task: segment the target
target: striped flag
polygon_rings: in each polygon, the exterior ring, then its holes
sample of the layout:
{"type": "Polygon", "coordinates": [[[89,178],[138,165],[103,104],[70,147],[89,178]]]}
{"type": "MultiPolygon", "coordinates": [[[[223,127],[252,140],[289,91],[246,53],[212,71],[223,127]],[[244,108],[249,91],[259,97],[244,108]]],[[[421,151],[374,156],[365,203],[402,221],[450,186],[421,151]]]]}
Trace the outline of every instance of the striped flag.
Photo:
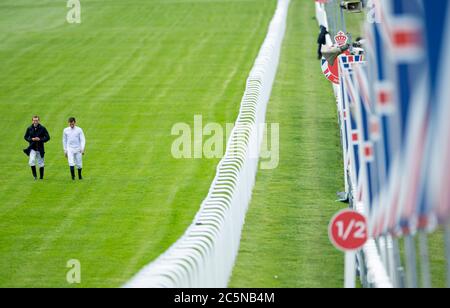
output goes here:
{"type": "Polygon", "coordinates": [[[410,78],[411,69],[416,69],[415,65],[424,58],[421,22],[412,12],[418,13],[417,6],[418,2],[414,0],[407,2],[400,0],[382,1],[381,11],[382,21],[379,25],[375,23],[367,26],[367,35],[369,44],[370,70],[369,75],[374,86],[370,91],[374,102],[374,115],[372,115],[370,126],[375,155],[371,172],[371,181],[373,197],[371,207],[372,211],[370,219],[373,236],[378,236],[389,229],[393,230],[397,229],[402,218],[414,211],[407,211],[415,208],[414,203],[404,198],[405,192],[413,190],[417,182],[408,178],[408,184],[404,185],[406,172],[412,166],[417,166],[417,162],[411,151],[407,151],[405,147],[407,140],[416,140],[417,135],[406,128],[409,118],[411,93],[414,88],[414,79],[410,78]]]}
{"type": "Polygon", "coordinates": [[[340,95],[341,101],[341,106],[340,108],[342,116],[342,130],[346,136],[344,140],[344,157],[346,176],[349,175],[352,187],[346,187],[348,193],[350,189],[357,191],[357,185],[359,177],[359,171],[360,167],[359,160],[359,146],[360,142],[358,129],[355,117],[351,111],[354,107],[357,99],[357,92],[354,86],[353,77],[352,63],[362,63],[364,57],[360,56],[354,56],[342,55],[339,57],[340,79],[340,83],[341,91],[340,95]]]}
{"type": "Polygon", "coordinates": [[[450,218],[450,100],[450,4],[445,0],[380,0],[381,23],[366,24],[366,53],[367,65],[349,63],[350,58],[346,56],[340,59],[341,74],[340,78],[341,84],[343,131],[345,136],[346,165],[353,175],[352,180],[357,188],[356,200],[364,202],[369,219],[369,230],[374,238],[389,232],[393,234],[412,233],[419,229],[433,228],[436,215],[441,223],[448,223],[450,218]]]}
{"type": "MultiPolygon", "coordinates": [[[[449,223],[450,217],[450,125],[449,116],[450,118],[450,59],[448,55],[450,48],[450,4],[446,1],[435,1],[440,3],[429,4],[432,6],[426,8],[425,13],[427,22],[428,46],[433,49],[430,52],[432,57],[430,61],[431,81],[431,88],[436,89],[435,94],[432,98],[432,106],[430,126],[430,137],[428,145],[429,169],[428,168],[427,196],[431,199],[433,207],[433,213],[435,213],[440,223],[444,224],[449,223]]],[[[426,213],[426,209],[421,211],[426,213]]]]}
{"type": "Polygon", "coordinates": [[[368,23],[365,28],[367,43],[366,49],[367,53],[368,65],[369,95],[372,99],[374,112],[371,119],[371,129],[377,160],[376,178],[378,182],[377,191],[375,192],[374,201],[377,205],[370,218],[371,229],[374,236],[378,236],[381,232],[385,232],[387,228],[388,213],[389,207],[389,200],[388,196],[392,193],[392,180],[396,174],[392,171],[391,166],[399,148],[399,121],[397,112],[398,108],[395,98],[396,93],[393,82],[390,78],[392,67],[391,63],[393,62],[388,46],[389,42],[386,42],[387,35],[383,35],[381,25],[377,23],[368,23]]]}

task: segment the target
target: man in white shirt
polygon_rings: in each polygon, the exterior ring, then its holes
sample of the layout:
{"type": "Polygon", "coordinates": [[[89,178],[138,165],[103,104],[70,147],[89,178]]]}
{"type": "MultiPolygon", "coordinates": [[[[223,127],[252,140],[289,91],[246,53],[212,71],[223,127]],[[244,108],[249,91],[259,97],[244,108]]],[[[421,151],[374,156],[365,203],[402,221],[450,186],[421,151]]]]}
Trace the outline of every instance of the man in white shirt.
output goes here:
{"type": "Polygon", "coordinates": [[[81,181],[82,179],[82,155],[84,155],[86,142],[84,134],[81,128],[76,126],[76,119],[72,117],[68,119],[69,127],[65,128],[63,132],[63,145],[65,156],[68,160],[68,164],[69,163],[72,180],[75,180],[75,165],[78,170],[78,176],[81,181]]]}

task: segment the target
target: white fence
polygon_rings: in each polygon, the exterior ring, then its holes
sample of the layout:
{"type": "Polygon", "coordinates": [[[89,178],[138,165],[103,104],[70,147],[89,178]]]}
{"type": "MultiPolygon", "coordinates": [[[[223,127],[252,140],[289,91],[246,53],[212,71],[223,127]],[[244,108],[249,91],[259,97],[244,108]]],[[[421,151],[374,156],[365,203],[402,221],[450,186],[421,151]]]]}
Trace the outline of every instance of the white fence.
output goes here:
{"type": "Polygon", "coordinates": [[[263,135],[258,133],[258,127],[265,122],[266,109],[270,96],[278,65],[280,53],[286,27],[289,0],[279,0],[277,8],[265,40],[248,79],[237,122],[229,140],[226,153],[218,166],[216,175],[207,197],[204,201],[193,223],[182,237],[165,253],[138,273],[125,287],[129,288],[142,287],[196,288],[203,287],[227,287],[239,248],[242,229],[255,181],[258,165],[258,158],[263,135]]]}

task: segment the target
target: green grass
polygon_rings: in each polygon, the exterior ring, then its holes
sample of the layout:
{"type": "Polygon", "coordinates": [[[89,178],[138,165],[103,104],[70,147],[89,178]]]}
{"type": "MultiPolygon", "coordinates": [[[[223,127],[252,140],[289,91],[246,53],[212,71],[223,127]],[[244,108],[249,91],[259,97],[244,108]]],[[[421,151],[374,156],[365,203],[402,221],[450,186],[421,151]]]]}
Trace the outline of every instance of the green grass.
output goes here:
{"type": "Polygon", "coordinates": [[[280,122],[280,164],[276,170],[260,170],[257,177],[257,182],[244,229],[240,252],[230,285],[232,287],[343,287],[343,254],[339,252],[329,243],[327,229],[329,221],[334,214],[346,205],[335,202],[336,192],[343,189],[343,179],[342,156],[336,110],[331,84],[323,76],[315,54],[318,29],[314,16],[314,1],[294,0],[291,4],[286,35],[279,69],[268,109],[268,123],[280,122]]]}
{"type": "Polygon", "coordinates": [[[346,24],[347,30],[352,36],[353,41],[354,41],[359,37],[364,37],[363,25],[366,17],[366,11],[359,13],[353,13],[345,12],[345,15],[344,13],[346,24]]]}
{"type": "Polygon", "coordinates": [[[66,287],[66,262],[71,259],[81,260],[82,287],[119,287],[143,266],[166,250],[185,230],[192,220],[213,179],[217,160],[175,160],[171,155],[171,127],[178,122],[192,123],[195,114],[203,115],[204,122],[235,122],[248,74],[266,33],[276,2],[271,0],[221,1],[180,0],[82,1],[82,22],[79,26],[66,24],[66,1],[2,0],[0,4],[0,115],[0,157],[0,287],[66,287]],[[47,145],[45,182],[33,182],[26,158],[21,151],[26,146],[23,135],[34,114],[39,115],[53,138],[47,145]],[[69,116],[76,116],[87,137],[87,153],[85,157],[85,181],[72,183],[61,146],[62,131],[69,116]]]}

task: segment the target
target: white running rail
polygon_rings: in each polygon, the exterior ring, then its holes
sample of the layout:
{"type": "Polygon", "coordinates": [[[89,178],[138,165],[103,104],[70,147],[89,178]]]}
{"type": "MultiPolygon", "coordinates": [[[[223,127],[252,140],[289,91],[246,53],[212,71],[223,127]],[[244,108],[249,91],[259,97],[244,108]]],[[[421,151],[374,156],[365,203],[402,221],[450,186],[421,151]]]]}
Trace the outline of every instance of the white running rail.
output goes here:
{"type": "Polygon", "coordinates": [[[241,104],[240,112],[234,129],[228,142],[226,154],[217,167],[217,173],[207,197],[202,204],[193,223],[182,237],[166,252],[155,261],[144,268],[131,280],[123,287],[130,288],[156,288],[161,287],[174,288],[227,287],[239,248],[242,229],[255,181],[258,165],[260,148],[263,134],[257,134],[259,125],[265,123],[266,109],[270,96],[278,65],[280,53],[286,27],[289,0],[278,0],[278,5],[267,35],[247,81],[247,86],[241,104]]]}

